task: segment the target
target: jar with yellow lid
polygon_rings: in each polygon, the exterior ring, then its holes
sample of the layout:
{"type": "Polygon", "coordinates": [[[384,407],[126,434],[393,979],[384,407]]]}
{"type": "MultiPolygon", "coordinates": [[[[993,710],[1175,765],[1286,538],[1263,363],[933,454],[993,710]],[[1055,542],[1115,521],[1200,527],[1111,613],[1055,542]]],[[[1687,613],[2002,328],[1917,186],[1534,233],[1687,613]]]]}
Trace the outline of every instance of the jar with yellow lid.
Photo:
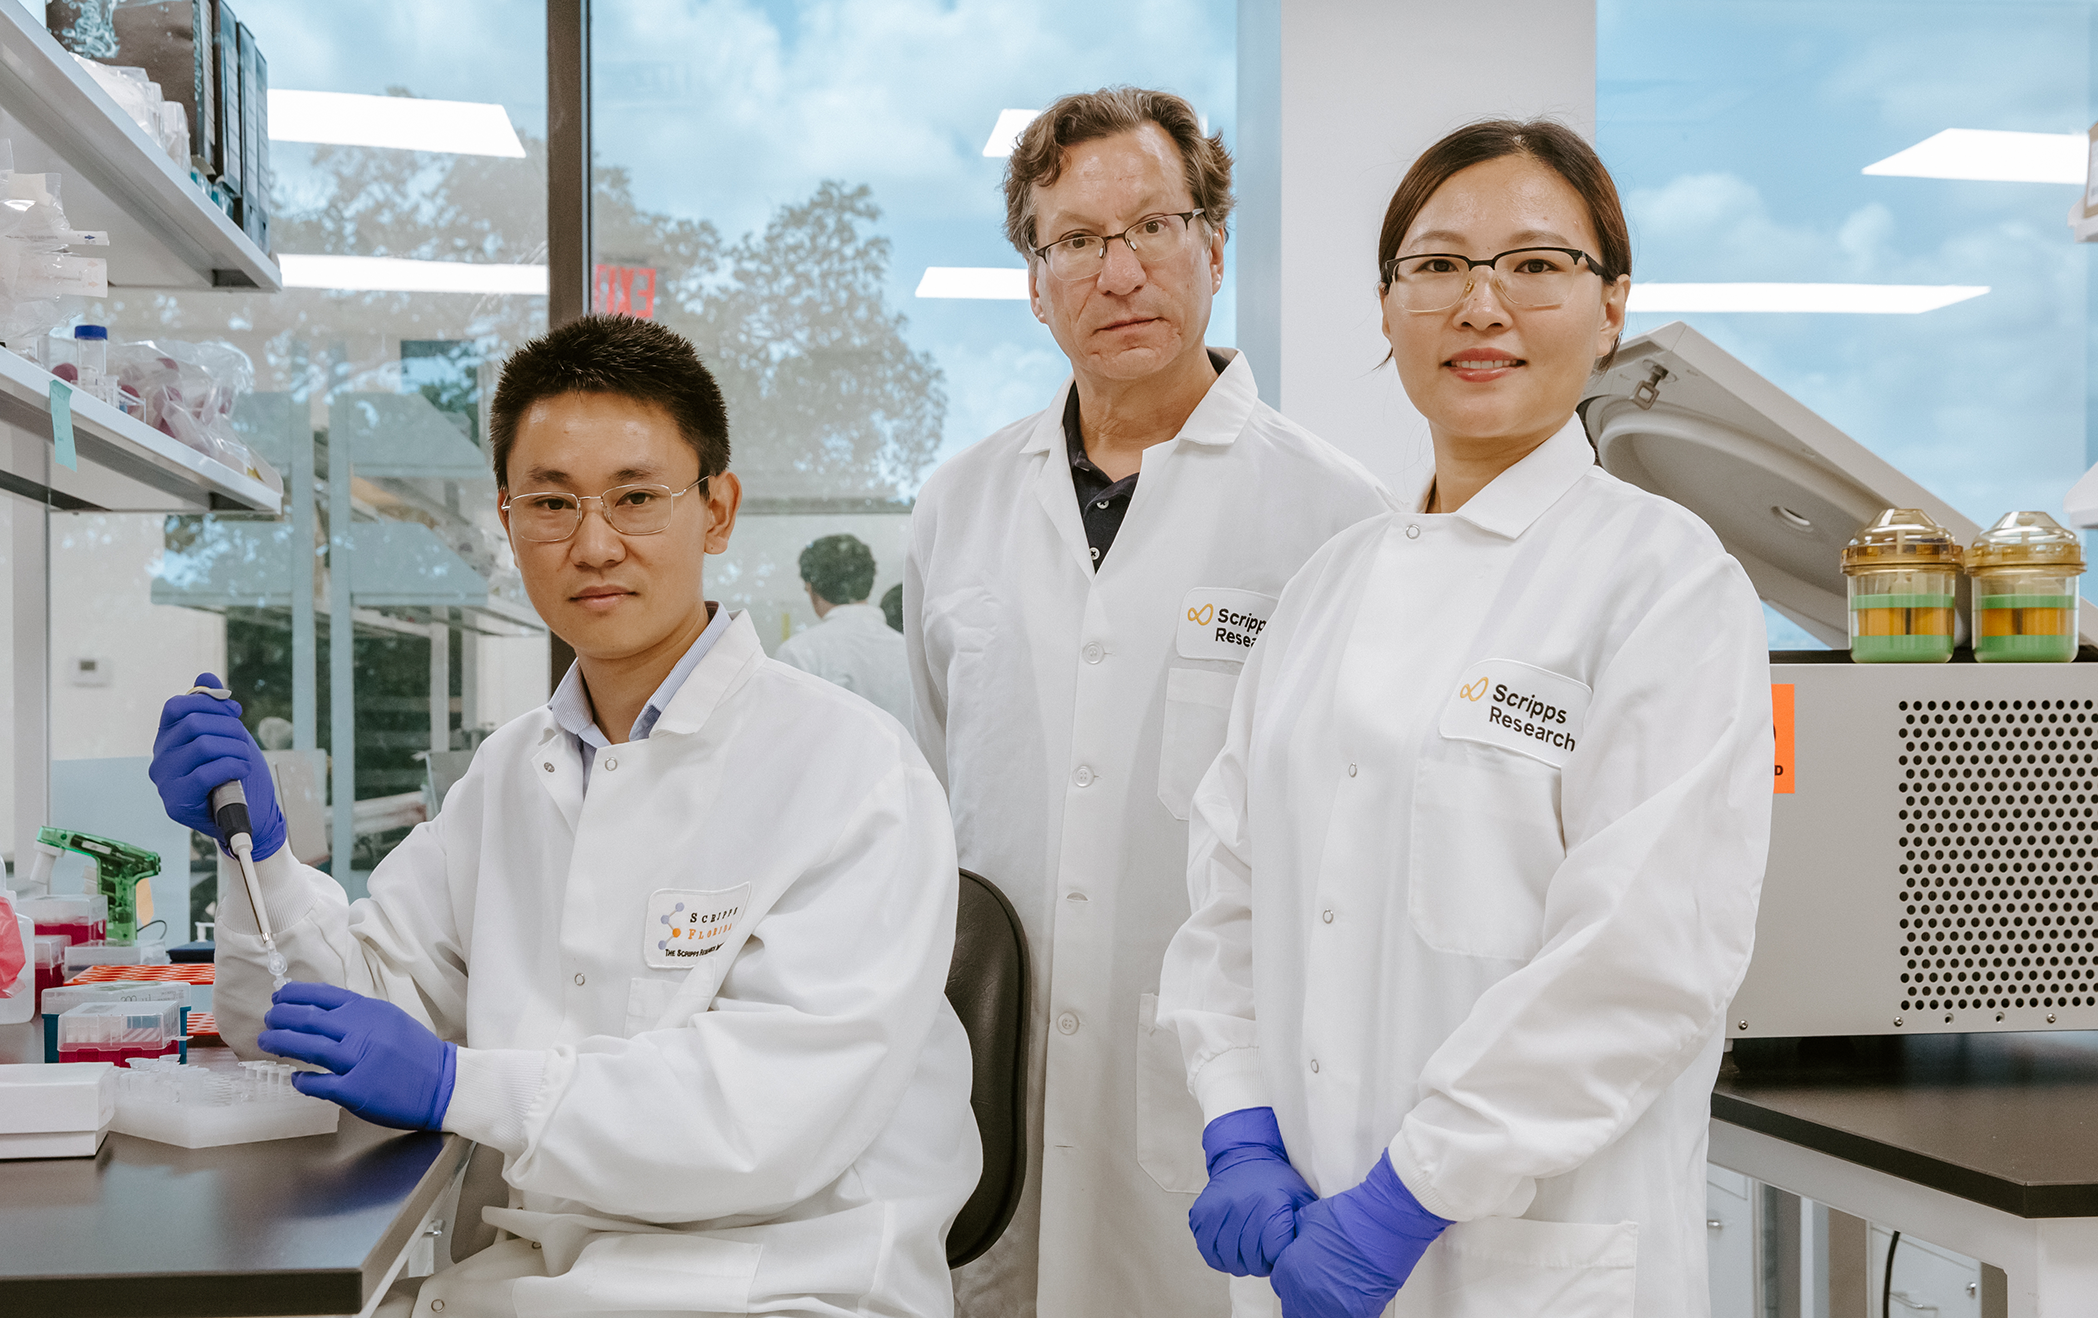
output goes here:
{"type": "Polygon", "coordinates": [[[1889,509],[1857,534],[1843,551],[1843,571],[1848,580],[1852,660],[1859,662],[1949,662],[1954,648],[1955,593],[1961,560],[1961,546],[1951,534],[1918,509],[1889,509]]]}
{"type": "Polygon", "coordinates": [[[2079,538],[2043,512],[2011,512],[1974,541],[1965,561],[1973,583],[1974,653],[1979,662],[2067,662],[2074,659],[2078,648],[2077,580],[2085,566],[2079,538]]]}

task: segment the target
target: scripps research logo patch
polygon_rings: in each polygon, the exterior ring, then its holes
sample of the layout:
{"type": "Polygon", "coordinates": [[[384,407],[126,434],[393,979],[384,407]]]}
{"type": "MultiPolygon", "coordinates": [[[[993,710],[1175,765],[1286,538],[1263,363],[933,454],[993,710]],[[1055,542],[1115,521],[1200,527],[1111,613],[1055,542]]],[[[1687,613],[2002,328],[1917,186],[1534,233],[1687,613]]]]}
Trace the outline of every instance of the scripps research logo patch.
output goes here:
{"type": "Polygon", "coordinates": [[[1176,652],[1182,658],[1242,661],[1268,625],[1277,597],[1246,590],[1215,587],[1196,587],[1184,597],[1176,628],[1176,652]]]}
{"type": "Polygon", "coordinates": [[[643,960],[650,968],[678,968],[690,965],[722,948],[736,929],[751,897],[752,885],[746,884],[731,889],[714,891],[660,889],[650,895],[643,933],[643,960]]]}
{"type": "Polygon", "coordinates": [[[1442,736],[1495,745],[1559,767],[1573,754],[1585,732],[1585,717],[1592,694],[1590,687],[1573,678],[1519,661],[1492,658],[1470,666],[1461,676],[1439,722],[1442,736]]]}

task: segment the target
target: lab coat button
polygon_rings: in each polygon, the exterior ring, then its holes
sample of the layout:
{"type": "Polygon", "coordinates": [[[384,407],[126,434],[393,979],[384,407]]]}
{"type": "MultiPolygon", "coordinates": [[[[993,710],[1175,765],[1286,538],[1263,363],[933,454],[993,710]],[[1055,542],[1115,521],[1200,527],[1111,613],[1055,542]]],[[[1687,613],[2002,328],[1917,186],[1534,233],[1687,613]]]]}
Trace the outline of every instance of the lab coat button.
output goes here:
{"type": "Polygon", "coordinates": [[[1081,766],[1073,772],[1073,781],[1078,787],[1083,788],[1090,785],[1095,776],[1092,770],[1087,766],[1081,766]]]}
{"type": "Polygon", "coordinates": [[[1078,1020],[1074,1013],[1065,1012],[1058,1017],[1057,1026],[1060,1032],[1066,1035],[1074,1035],[1080,1026],[1078,1020]]]}
{"type": "Polygon", "coordinates": [[[586,982],[585,974],[577,973],[574,977],[574,983],[578,986],[584,986],[586,982]]]}
{"type": "Polygon", "coordinates": [[[444,1310],[445,1306],[444,1299],[433,1299],[431,1303],[431,1308],[433,1312],[440,1312],[444,1310]]]}
{"type": "Polygon", "coordinates": [[[604,768],[608,771],[613,771],[617,769],[619,762],[615,759],[606,759],[604,768]]]}
{"type": "Polygon", "coordinates": [[[1357,776],[1358,766],[1354,763],[1350,763],[1347,768],[1348,776],[1352,778],[1357,776]]]}
{"type": "Polygon", "coordinates": [[[1315,1074],[1320,1071],[1320,1064],[1317,1059],[1312,1059],[1309,1065],[1311,1071],[1315,1074]]]}
{"type": "Polygon", "coordinates": [[[1085,661],[1091,664],[1097,664],[1101,662],[1104,656],[1104,649],[1098,642],[1087,643],[1082,652],[1085,661]]]}
{"type": "Polygon", "coordinates": [[[1328,909],[1321,912],[1321,918],[1324,923],[1331,924],[1334,920],[1335,916],[1332,910],[1328,909]]]}
{"type": "Polygon", "coordinates": [[[542,767],[546,771],[550,773],[554,771],[554,766],[552,762],[544,762],[542,767]]]}
{"type": "Polygon", "coordinates": [[[1418,539],[1421,533],[1420,527],[1416,524],[1409,524],[1406,529],[1406,536],[1410,539],[1418,539]]]}

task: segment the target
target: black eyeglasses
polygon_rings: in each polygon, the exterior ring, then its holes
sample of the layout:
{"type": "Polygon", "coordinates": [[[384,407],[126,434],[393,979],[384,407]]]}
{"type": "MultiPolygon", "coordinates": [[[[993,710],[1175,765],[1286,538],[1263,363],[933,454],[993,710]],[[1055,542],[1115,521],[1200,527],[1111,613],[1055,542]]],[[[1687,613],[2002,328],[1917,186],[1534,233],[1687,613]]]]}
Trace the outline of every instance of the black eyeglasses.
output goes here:
{"type": "Polygon", "coordinates": [[[1382,275],[1387,296],[1394,297],[1403,311],[1429,313],[1450,310],[1470,295],[1476,278],[1473,271],[1484,267],[1501,298],[1509,305],[1528,310],[1562,305],[1583,273],[1600,274],[1591,256],[1577,249],[1541,246],[1512,249],[1481,261],[1454,253],[1431,253],[1394,257],[1385,264],[1382,275]]]}

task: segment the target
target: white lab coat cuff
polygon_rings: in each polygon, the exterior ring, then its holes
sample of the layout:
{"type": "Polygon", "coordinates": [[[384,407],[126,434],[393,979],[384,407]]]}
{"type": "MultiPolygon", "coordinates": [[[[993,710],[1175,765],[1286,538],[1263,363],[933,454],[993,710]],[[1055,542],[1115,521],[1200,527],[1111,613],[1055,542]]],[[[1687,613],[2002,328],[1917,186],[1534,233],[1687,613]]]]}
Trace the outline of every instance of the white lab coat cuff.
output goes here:
{"type": "Polygon", "coordinates": [[[522,1154],[527,1144],[526,1117],[544,1085],[547,1054],[535,1050],[458,1048],[453,1093],[442,1122],[443,1129],[465,1136],[514,1158],[522,1154]]]}
{"type": "Polygon", "coordinates": [[[1272,1107],[1257,1047],[1230,1048],[1202,1064],[1191,1079],[1190,1089],[1202,1108],[1205,1124],[1227,1113],[1249,1108],[1272,1107]]]}
{"type": "MultiPolygon", "coordinates": [[[[302,867],[285,845],[265,859],[254,861],[255,875],[276,936],[303,920],[313,906],[313,894],[302,867]]],[[[216,918],[218,927],[225,931],[259,937],[260,927],[248,897],[247,888],[237,860],[219,851],[219,907],[216,918]]]]}
{"type": "Polygon", "coordinates": [[[1484,1217],[1519,1217],[1528,1210],[1535,1196],[1536,1182],[1533,1178],[1520,1178],[1512,1191],[1502,1201],[1481,1206],[1466,1201],[1461,1194],[1437,1185],[1420,1159],[1416,1157],[1403,1127],[1386,1147],[1394,1172],[1423,1208],[1440,1217],[1454,1221],[1466,1221],[1484,1217]]]}

